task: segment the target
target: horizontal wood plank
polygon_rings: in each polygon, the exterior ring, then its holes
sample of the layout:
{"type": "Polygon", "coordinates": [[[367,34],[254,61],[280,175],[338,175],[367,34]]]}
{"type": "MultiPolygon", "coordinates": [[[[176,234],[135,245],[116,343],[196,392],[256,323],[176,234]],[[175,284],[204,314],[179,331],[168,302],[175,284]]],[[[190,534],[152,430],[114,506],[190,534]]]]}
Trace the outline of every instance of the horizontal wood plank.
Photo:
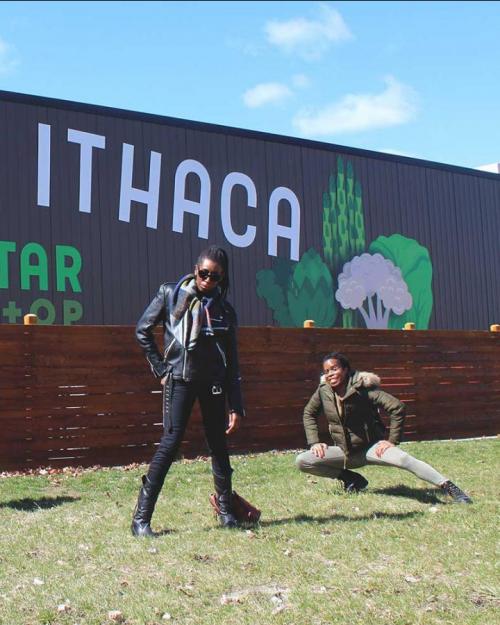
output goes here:
{"type": "MultiPolygon", "coordinates": [[[[242,384],[247,412],[240,431],[228,439],[228,446],[233,453],[305,447],[302,410],[319,383],[323,355],[334,350],[345,352],[354,368],[376,372],[381,378],[384,390],[400,398],[407,406],[405,440],[443,439],[497,434],[500,429],[500,334],[488,332],[369,330],[363,329],[291,329],[267,327],[238,329],[242,384]]],[[[80,466],[127,464],[131,462],[149,462],[162,435],[161,390],[135,340],[135,328],[131,326],[20,326],[0,325],[0,470],[26,469],[41,466],[80,466]]],[[[190,457],[207,454],[200,411],[196,405],[186,431],[180,454],[190,457]]],[[[326,419],[320,419],[319,428],[324,441],[328,440],[326,419]]],[[[157,328],[155,334],[159,350],[163,351],[161,330],[157,328]]]]}

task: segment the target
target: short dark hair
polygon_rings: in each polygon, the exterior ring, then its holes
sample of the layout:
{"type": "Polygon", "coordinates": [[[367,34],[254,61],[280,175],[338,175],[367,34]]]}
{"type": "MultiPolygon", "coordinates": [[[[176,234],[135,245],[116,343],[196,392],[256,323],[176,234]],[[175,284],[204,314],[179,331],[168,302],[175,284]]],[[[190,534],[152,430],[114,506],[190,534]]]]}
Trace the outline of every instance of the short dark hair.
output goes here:
{"type": "Polygon", "coordinates": [[[345,355],[340,352],[330,352],[323,357],[322,364],[324,364],[328,360],[336,360],[339,362],[343,369],[347,369],[350,370],[351,368],[349,361],[345,355]]]}
{"type": "Polygon", "coordinates": [[[219,286],[223,297],[225,297],[229,289],[230,284],[229,281],[229,261],[227,253],[224,249],[216,245],[212,245],[201,252],[197,260],[197,265],[199,265],[206,259],[216,263],[221,267],[224,273],[224,278],[220,281],[219,286]]]}

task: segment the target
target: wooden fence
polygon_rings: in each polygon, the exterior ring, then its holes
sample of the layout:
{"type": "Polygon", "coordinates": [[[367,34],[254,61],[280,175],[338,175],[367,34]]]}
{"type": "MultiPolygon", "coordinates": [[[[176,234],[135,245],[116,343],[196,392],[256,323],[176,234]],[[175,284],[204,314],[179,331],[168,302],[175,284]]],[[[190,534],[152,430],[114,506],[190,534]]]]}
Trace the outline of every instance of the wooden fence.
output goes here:
{"type": "MultiPolygon", "coordinates": [[[[302,409],[317,385],[322,355],[333,350],[344,351],[355,368],[376,372],[382,379],[383,388],[403,400],[408,406],[405,440],[457,438],[498,434],[500,421],[500,332],[419,331],[316,329],[286,329],[266,327],[244,327],[239,330],[240,357],[247,417],[243,426],[229,441],[232,452],[244,452],[305,447],[305,440],[302,423],[302,409]]],[[[150,460],[161,435],[161,391],[139,349],[131,326],[36,326],[2,325],[0,331],[0,470],[17,470],[42,466],[117,465],[150,460]]],[[[185,436],[181,452],[186,458],[206,453],[199,412],[196,408],[185,436]]]]}

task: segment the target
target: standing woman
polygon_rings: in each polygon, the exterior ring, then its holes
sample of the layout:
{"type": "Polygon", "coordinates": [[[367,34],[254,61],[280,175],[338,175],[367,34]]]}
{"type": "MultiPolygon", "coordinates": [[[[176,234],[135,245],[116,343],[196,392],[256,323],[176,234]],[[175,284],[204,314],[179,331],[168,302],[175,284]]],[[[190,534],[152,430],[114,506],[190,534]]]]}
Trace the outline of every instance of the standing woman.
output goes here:
{"type": "Polygon", "coordinates": [[[134,536],[153,536],[150,524],[156,502],[166,476],[178,450],[195,401],[199,400],[207,443],[212,460],[212,471],[220,508],[219,521],[223,527],[235,527],[237,523],[232,508],[232,474],[225,436],[236,430],[244,413],[242,402],[236,336],[236,313],[226,299],[229,283],[229,264],[226,252],[221,247],[211,246],[200,254],[192,274],[184,276],[177,284],[164,283],[137,323],[136,335],[155,376],[159,378],[163,387],[163,409],[164,431],[158,448],[151,461],[147,475],[143,476],[137,504],[133,517],[131,529],[134,536]],[[153,329],[159,322],[163,324],[165,352],[162,358],[153,335],[153,329]],[[229,408],[229,420],[227,425],[226,412],[226,400],[229,408]]]}

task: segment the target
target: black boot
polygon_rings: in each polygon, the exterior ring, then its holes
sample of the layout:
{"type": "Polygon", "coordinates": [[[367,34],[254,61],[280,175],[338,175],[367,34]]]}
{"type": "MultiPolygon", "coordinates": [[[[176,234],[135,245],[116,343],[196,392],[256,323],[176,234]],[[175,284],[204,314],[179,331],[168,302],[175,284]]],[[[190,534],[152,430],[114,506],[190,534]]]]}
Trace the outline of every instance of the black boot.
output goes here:
{"type": "Polygon", "coordinates": [[[218,517],[220,524],[225,528],[232,528],[237,527],[238,524],[233,512],[232,501],[232,492],[231,477],[221,476],[216,476],[214,473],[214,482],[220,511],[218,517]]]}
{"type": "Polygon", "coordinates": [[[365,489],[368,485],[368,481],[361,475],[350,470],[344,469],[337,477],[343,484],[344,490],[348,493],[356,493],[361,491],[365,489]]]}
{"type": "Polygon", "coordinates": [[[150,526],[150,522],[161,487],[151,482],[147,476],[142,476],[142,482],[143,484],[139,492],[138,500],[134,512],[131,527],[132,534],[137,537],[153,537],[154,535],[150,526]]]}
{"type": "Polygon", "coordinates": [[[463,503],[472,504],[473,502],[471,498],[457,486],[453,483],[448,480],[439,486],[445,493],[453,498],[455,502],[459,503],[463,503]]]}

